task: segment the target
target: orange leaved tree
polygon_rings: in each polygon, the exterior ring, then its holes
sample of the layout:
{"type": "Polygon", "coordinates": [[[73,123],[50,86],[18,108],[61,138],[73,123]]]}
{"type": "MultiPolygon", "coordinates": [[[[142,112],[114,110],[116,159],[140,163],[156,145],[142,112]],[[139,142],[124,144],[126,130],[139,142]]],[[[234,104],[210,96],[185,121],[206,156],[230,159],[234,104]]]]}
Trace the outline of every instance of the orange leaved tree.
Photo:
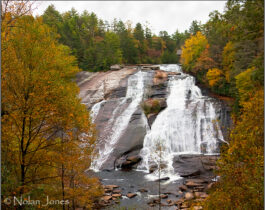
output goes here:
{"type": "Polygon", "coordinates": [[[95,130],[90,121],[89,114],[78,98],[78,87],[71,80],[78,71],[75,58],[71,56],[68,48],[57,43],[56,34],[49,27],[42,23],[42,19],[24,15],[16,19],[16,24],[9,28],[12,17],[12,13],[5,16],[2,25],[2,53],[1,74],[2,102],[2,108],[1,112],[2,118],[2,193],[4,197],[15,195],[20,196],[34,196],[39,199],[46,199],[46,194],[55,199],[72,199],[72,204],[67,202],[67,206],[78,205],[92,207],[93,196],[92,189],[96,198],[102,193],[97,181],[89,179],[85,176],[85,171],[89,166],[91,153],[95,139],[95,130]],[[80,200],[76,199],[78,194],[80,200]]]}

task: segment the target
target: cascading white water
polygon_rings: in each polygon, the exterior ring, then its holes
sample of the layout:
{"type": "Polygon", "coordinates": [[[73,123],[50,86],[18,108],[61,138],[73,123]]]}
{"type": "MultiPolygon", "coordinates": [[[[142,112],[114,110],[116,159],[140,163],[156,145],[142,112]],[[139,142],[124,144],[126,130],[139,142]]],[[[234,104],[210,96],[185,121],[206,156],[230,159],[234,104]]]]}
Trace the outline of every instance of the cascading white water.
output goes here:
{"type": "MultiPolygon", "coordinates": [[[[209,154],[214,153],[217,147],[217,139],[223,139],[223,137],[219,127],[218,122],[214,122],[216,118],[215,110],[212,102],[206,97],[202,96],[200,89],[196,86],[194,77],[181,73],[180,76],[171,77],[168,86],[170,92],[167,101],[167,108],[160,113],[155,120],[150,130],[145,137],[143,148],[140,153],[143,159],[142,164],[137,168],[140,169],[149,170],[150,166],[155,165],[159,165],[161,161],[163,165],[161,172],[161,177],[169,176],[172,180],[180,178],[174,171],[173,164],[173,157],[180,154],[192,154],[205,153],[209,154]],[[203,145],[205,150],[203,153],[203,146],[203,145]]],[[[161,69],[168,71],[181,72],[179,65],[169,65],[167,66],[161,66],[161,69]]],[[[158,170],[153,173],[146,176],[152,179],[157,179],[158,175],[158,170]]]]}
{"type": "MultiPolygon", "coordinates": [[[[128,79],[128,84],[127,88],[126,97],[122,99],[113,112],[112,117],[108,122],[107,126],[111,126],[111,131],[107,139],[106,139],[103,147],[99,149],[98,153],[98,157],[93,160],[90,168],[96,171],[100,170],[105,161],[107,160],[113,151],[117,142],[127,127],[131,118],[132,114],[136,111],[137,107],[140,103],[142,101],[144,90],[143,72],[140,71],[135,74],[130,76],[128,79]],[[115,114],[125,103],[128,103],[128,100],[132,100],[127,107],[117,118],[115,114]]],[[[91,110],[96,110],[96,114],[98,112],[98,108],[100,108],[100,104],[95,104],[91,110]]]]}
{"type": "Polygon", "coordinates": [[[93,124],[95,120],[101,107],[101,105],[106,101],[104,100],[101,101],[95,104],[94,105],[91,109],[90,114],[93,124]]]}

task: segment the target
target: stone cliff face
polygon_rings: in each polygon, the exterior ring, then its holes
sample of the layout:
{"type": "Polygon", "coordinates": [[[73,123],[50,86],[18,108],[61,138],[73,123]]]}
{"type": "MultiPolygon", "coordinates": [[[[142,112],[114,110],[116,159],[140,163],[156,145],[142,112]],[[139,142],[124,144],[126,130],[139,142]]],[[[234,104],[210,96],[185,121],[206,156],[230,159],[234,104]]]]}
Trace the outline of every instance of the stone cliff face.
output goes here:
{"type": "Polygon", "coordinates": [[[129,68],[124,68],[118,71],[98,72],[94,73],[90,72],[82,72],[78,73],[76,77],[76,81],[80,89],[80,93],[79,96],[84,104],[89,108],[94,104],[107,98],[118,98],[123,97],[126,92],[127,81],[126,78],[137,71],[137,67],[133,67],[129,68]]]}
{"type": "MultiPolygon", "coordinates": [[[[107,159],[99,160],[94,164],[97,169],[114,169],[114,167],[121,166],[127,161],[131,167],[133,162],[126,160],[132,156],[137,156],[143,146],[143,141],[146,134],[152,125],[160,111],[166,108],[166,101],[168,94],[168,84],[169,78],[181,74],[174,72],[166,72],[158,70],[157,67],[150,68],[150,66],[146,67],[142,67],[142,73],[141,78],[143,87],[142,94],[136,86],[139,86],[139,78],[135,78],[131,86],[137,88],[132,90],[132,97],[125,98],[128,93],[128,80],[131,75],[135,75],[140,69],[138,66],[126,67],[120,70],[113,71],[92,73],[88,72],[80,72],[77,76],[76,82],[80,88],[80,97],[89,110],[94,110],[94,120],[98,133],[98,151],[102,153],[106,154],[107,159]],[[151,110],[155,100],[159,102],[157,109],[151,110]],[[146,111],[144,107],[148,102],[151,108],[146,111]],[[130,119],[121,116],[126,112],[130,119]],[[95,104],[99,105],[96,111],[95,104]],[[127,126],[123,123],[128,121],[127,126]],[[119,135],[115,136],[116,130],[119,135]],[[139,100],[137,103],[132,100],[139,100]]],[[[224,103],[220,103],[222,107],[220,109],[219,117],[221,128],[225,137],[231,125],[230,110],[224,103]]],[[[135,163],[140,162],[135,160],[135,163]]]]}

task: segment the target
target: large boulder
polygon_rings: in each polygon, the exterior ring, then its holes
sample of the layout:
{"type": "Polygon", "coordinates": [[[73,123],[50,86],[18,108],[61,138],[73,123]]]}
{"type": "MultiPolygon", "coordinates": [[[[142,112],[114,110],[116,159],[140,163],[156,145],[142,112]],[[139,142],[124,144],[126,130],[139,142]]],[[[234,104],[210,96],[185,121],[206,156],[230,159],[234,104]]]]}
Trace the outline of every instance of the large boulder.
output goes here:
{"type": "Polygon", "coordinates": [[[158,166],[156,165],[151,165],[149,168],[149,173],[153,173],[156,169],[157,171],[158,166]]]}
{"type": "Polygon", "coordinates": [[[183,173],[179,176],[184,177],[188,177],[200,175],[201,171],[200,173],[200,170],[193,170],[195,171],[191,171],[187,173],[183,173]]]}
{"type": "Polygon", "coordinates": [[[154,113],[150,113],[152,114],[148,114],[147,117],[148,123],[150,127],[151,127],[156,118],[158,114],[154,113]]]}
{"type": "Polygon", "coordinates": [[[124,161],[124,162],[120,164],[120,167],[123,169],[131,169],[132,167],[133,166],[141,161],[142,158],[140,156],[137,155],[133,156],[127,157],[126,161],[124,161]]]}
{"type": "Polygon", "coordinates": [[[112,196],[106,195],[108,196],[103,196],[102,199],[106,202],[112,199],[112,196]]]}
{"type": "Polygon", "coordinates": [[[129,198],[133,198],[134,197],[138,195],[135,193],[128,193],[126,196],[129,198]]]}
{"type": "Polygon", "coordinates": [[[178,187],[180,188],[179,189],[182,191],[187,191],[188,189],[186,185],[182,185],[178,187]]]}
{"type": "Polygon", "coordinates": [[[149,127],[151,127],[156,118],[159,113],[160,112],[167,107],[166,99],[164,98],[152,98],[145,100],[141,105],[147,118],[149,127]]]}
{"type": "Polygon", "coordinates": [[[136,155],[134,156],[127,157],[127,161],[130,161],[132,163],[136,163],[140,162],[142,158],[141,157],[141,156],[136,155]]]}
{"type": "Polygon", "coordinates": [[[175,156],[174,159],[173,167],[174,167],[176,173],[183,177],[207,177],[209,180],[211,176],[212,178],[213,172],[210,170],[208,170],[207,165],[207,163],[212,164],[216,161],[213,160],[218,158],[216,158],[202,155],[178,155],[180,156],[175,156]]]}
{"type": "Polygon", "coordinates": [[[115,71],[122,69],[122,66],[118,64],[116,64],[111,66],[110,65],[110,70],[115,71]]]}
{"type": "Polygon", "coordinates": [[[194,194],[196,198],[206,198],[209,196],[204,192],[195,192],[194,194]]]}

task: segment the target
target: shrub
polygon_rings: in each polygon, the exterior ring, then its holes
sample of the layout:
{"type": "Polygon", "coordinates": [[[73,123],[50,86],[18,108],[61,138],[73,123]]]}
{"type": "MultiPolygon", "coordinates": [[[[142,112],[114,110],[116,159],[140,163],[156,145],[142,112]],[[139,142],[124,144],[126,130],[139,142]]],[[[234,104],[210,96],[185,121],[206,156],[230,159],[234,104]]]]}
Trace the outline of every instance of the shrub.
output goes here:
{"type": "Polygon", "coordinates": [[[142,103],[142,105],[141,105],[143,110],[144,110],[145,115],[152,114],[150,113],[158,114],[161,109],[160,103],[159,100],[155,99],[151,99],[149,100],[148,100],[142,103]]]}

